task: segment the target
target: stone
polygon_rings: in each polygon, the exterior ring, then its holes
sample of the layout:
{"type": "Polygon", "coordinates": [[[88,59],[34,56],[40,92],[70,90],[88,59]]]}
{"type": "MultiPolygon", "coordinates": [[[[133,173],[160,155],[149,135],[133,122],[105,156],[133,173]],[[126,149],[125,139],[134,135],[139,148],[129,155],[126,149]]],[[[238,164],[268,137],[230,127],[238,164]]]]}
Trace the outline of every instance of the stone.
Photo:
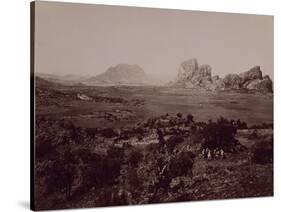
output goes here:
{"type": "Polygon", "coordinates": [[[269,93],[273,92],[273,83],[269,76],[267,75],[263,77],[262,75],[261,66],[255,66],[249,70],[240,74],[227,74],[222,80],[218,75],[212,76],[212,69],[210,65],[204,64],[199,66],[198,62],[196,58],[192,58],[181,63],[176,80],[173,82],[169,83],[169,86],[190,89],[195,89],[202,88],[209,91],[232,90],[244,89],[247,90],[253,90],[264,93],[269,93]]]}
{"type": "Polygon", "coordinates": [[[260,66],[255,66],[248,71],[244,72],[240,74],[239,75],[240,79],[241,77],[241,84],[244,84],[248,82],[249,81],[251,81],[257,79],[262,79],[262,72],[260,68],[260,66]]]}
{"type": "Polygon", "coordinates": [[[197,59],[193,58],[191,59],[190,59],[181,63],[180,67],[178,72],[177,81],[182,81],[191,80],[195,73],[198,69],[198,64],[197,59]]]}
{"type": "Polygon", "coordinates": [[[242,81],[241,77],[237,74],[229,74],[225,76],[223,80],[223,81],[225,88],[233,89],[237,89],[241,88],[242,81]]]}

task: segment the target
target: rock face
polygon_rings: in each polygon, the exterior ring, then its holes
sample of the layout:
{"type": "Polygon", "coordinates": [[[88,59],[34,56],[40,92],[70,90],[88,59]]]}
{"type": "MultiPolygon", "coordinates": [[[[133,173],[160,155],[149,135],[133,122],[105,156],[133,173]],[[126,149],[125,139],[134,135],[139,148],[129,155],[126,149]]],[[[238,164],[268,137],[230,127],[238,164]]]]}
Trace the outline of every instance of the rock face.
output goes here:
{"type": "Polygon", "coordinates": [[[239,78],[240,76],[242,80],[241,83],[241,84],[245,84],[245,83],[250,81],[253,80],[258,79],[262,79],[262,71],[260,70],[260,66],[256,66],[250,69],[250,70],[243,73],[239,74],[239,78]]]}
{"type": "Polygon", "coordinates": [[[242,79],[239,75],[235,74],[229,74],[225,76],[223,80],[224,86],[224,88],[233,89],[240,89],[242,84],[242,79]]]}
{"type": "Polygon", "coordinates": [[[193,58],[191,59],[190,59],[181,63],[178,73],[177,81],[179,82],[183,82],[186,81],[191,80],[194,75],[194,74],[198,69],[198,64],[197,59],[193,58]]]}
{"type": "Polygon", "coordinates": [[[198,63],[197,59],[193,58],[186,61],[182,62],[179,69],[177,78],[176,83],[177,85],[186,87],[187,88],[192,88],[197,86],[202,87],[203,87],[212,82],[211,69],[212,68],[208,65],[203,65],[199,66],[198,63]]]}
{"type": "Polygon", "coordinates": [[[175,86],[187,88],[203,88],[207,90],[235,90],[240,89],[249,90],[253,90],[264,93],[273,92],[273,85],[272,81],[269,76],[262,76],[262,72],[260,66],[255,66],[249,70],[240,74],[230,74],[226,75],[223,79],[218,76],[212,76],[212,68],[208,65],[203,65],[199,66],[197,59],[193,58],[181,63],[178,73],[176,81],[171,86],[175,86]]]}
{"type": "Polygon", "coordinates": [[[253,80],[248,84],[247,85],[245,88],[249,90],[256,90],[264,92],[268,92],[272,93],[273,91],[273,85],[272,81],[269,77],[265,77],[262,79],[257,79],[253,80]]]}
{"type": "Polygon", "coordinates": [[[117,65],[109,68],[103,73],[87,80],[87,84],[145,84],[148,80],[148,78],[144,71],[140,66],[136,65],[123,64],[119,64],[117,65]]]}

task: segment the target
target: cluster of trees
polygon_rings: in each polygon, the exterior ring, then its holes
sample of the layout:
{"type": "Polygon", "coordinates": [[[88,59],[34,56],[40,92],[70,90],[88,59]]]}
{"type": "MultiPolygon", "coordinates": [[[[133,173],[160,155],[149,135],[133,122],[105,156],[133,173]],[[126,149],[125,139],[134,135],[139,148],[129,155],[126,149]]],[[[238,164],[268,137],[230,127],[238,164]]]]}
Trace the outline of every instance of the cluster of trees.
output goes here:
{"type": "Polygon", "coordinates": [[[203,148],[214,149],[219,148],[217,149],[222,149],[226,150],[234,146],[239,142],[235,139],[235,135],[237,132],[237,127],[232,124],[234,123],[222,117],[215,122],[211,121],[211,120],[204,126],[202,131],[203,141],[202,146],[203,148]]]}
{"type": "MultiPolygon", "coordinates": [[[[37,209],[45,209],[55,207],[62,207],[71,201],[77,200],[92,191],[94,191],[92,206],[114,205],[140,203],[146,198],[148,202],[154,202],[159,197],[161,192],[166,191],[170,188],[170,184],[174,178],[179,176],[188,177],[192,177],[192,168],[194,161],[194,155],[190,152],[178,152],[174,151],[175,147],[185,140],[180,136],[172,136],[168,141],[158,143],[154,148],[152,144],[143,149],[131,146],[127,148],[122,148],[114,146],[108,146],[105,154],[95,152],[97,131],[94,129],[83,129],[63,120],[41,119],[37,119],[36,132],[36,180],[37,190],[40,195],[37,195],[37,209]],[[45,199],[51,197],[51,199],[45,199]]],[[[112,132],[106,130],[103,132],[107,135],[112,132]]],[[[135,129],[137,133],[143,133],[136,129],[135,129]]]]}
{"type": "Polygon", "coordinates": [[[167,113],[167,114],[164,115],[159,117],[155,117],[148,119],[146,123],[143,124],[143,127],[146,128],[153,128],[170,127],[174,126],[179,125],[189,126],[190,124],[194,123],[193,116],[194,115],[188,114],[185,116],[181,113],[177,113],[175,117],[172,116],[167,113]],[[162,123],[161,120],[167,120],[170,122],[166,123],[162,123]]]}
{"type": "Polygon", "coordinates": [[[188,189],[189,184],[186,184],[186,182],[190,183],[193,175],[192,172],[194,161],[195,156],[192,152],[186,151],[173,151],[177,145],[184,141],[180,136],[175,136],[167,141],[156,144],[151,144],[147,145],[143,153],[145,155],[138,156],[138,163],[133,163],[136,165],[130,168],[130,170],[135,170],[135,178],[130,182],[134,182],[133,186],[128,186],[135,189],[131,192],[134,198],[140,202],[146,199],[146,203],[156,203],[164,200],[160,198],[166,197],[168,193],[177,193],[180,187],[188,187],[185,189],[188,189]],[[172,185],[176,179],[181,179],[177,181],[178,187],[172,185]],[[168,146],[169,143],[173,143],[173,145],[168,146]],[[189,178],[189,182],[185,180],[189,178]],[[134,192],[136,191],[142,191],[140,192],[134,192]]]}
{"type": "MultiPolygon", "coordinates": [[[[228,120],[222,117],[215,121],[196,123],[190,113],[185,117],[178,113],[176,119],[170,118],[173,122],[181,121],[181,126],[185,126],[193,132],[187,136],[183,133],[178,133],[165,139],[164,128],[158,127],[157,118],[148,120],[146,127],[152,126],[157,129],[159,143],[149,144],[143,148],[136,147],[129,145],[126,149],[113,145],[106,147],[106,151],[102,153],[95,151],[97,146],[97,136],[108,138],[137,135],[144,136],[146,132],[143,126],[139,125],[127,132],[119,133],[110,128],[102,129],[87,128],[83,129],[63,120],[55,120],[42,118],[37,118],[35,147],[36,161],[36,183],[38,188],[37,202],[40,210],[53,208],[49,204],[47,207],[45,198],[52,196],[54,201],[53,206],[57,208],[59,204],[63,205],[70,200],[76,200],[93,191],[92,206],[117,205],[159,202],[162,197],[171,192],[177,192],[181,189],[187,189],[193,176],[192,170],[195,156],[192,152],[179,148],[193,134],[200,134],[200,141],[203,148],[214,149],[222,149],[226,152],[239,144],[235,137],[238,129],[242,129],[247,127],[246,123],[239,121],[228,120]]],[[[273,142],[260,142],[254,147],[253,158],[256,163],[273,163],[273,142]]],[[[77,205],[77,207],[87,207],[84,205],[77,205]]]]}
{"type": "Polygon", "coordinates": [[[37,190],[39,194],[37,201],[39,209],[44,209],[48,203],[44,199],[49,196],[52,196],[59,201],[63,202],[67,201],[73,197],[78,196],[88,191],[92,188],[101,188],[113,185],[120,173],[121,165],[123,161],[124,150],[113,146],[109,147],[106,155],[101,155],[94,152],[92,150],[95,146],[95,131],[88,129],[85,130],[75,126],[71,123],[60,120],[42,119],[37,119],[35,149],[36,163],[35,167],[36,173],[36,178],[37,190]],[[73,190],[74,186],[77,189],[73,190]]]}

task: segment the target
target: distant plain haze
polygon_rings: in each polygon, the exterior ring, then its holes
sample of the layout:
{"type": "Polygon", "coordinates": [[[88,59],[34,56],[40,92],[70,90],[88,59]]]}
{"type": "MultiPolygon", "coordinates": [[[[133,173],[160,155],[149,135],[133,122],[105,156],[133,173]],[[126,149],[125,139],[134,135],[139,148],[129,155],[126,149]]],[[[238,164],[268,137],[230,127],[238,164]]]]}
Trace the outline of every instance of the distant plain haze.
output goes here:
{"type": "Polygon", "coordinates": [[[93,76],[105,72],[109,67],[118,64],[136,64],[143,68],[147,74],[157,76],[163,80],[173,80],[177,74],[181,62],[191,58],[197,58],[200,65],[209,64],[212,68],[212,75],[218,75],[222,77],[229,73],[241,73],[256,65],[260,65],[264,75],[268,74],[273,79],[273,16],[249,15],[222,13],[159,9],[81,4],[50,2],[40,2],[36,2],[35,23],[35,72],[61,75],[86,75],[93,76]]]}

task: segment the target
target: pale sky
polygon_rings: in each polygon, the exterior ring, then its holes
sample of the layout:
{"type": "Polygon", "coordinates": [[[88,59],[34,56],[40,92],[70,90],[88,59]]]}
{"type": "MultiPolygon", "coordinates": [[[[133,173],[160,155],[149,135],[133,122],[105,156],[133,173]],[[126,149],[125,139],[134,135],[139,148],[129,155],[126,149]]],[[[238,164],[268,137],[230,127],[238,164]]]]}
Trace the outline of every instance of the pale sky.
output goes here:
{"type": "Polygon", "coordinates": [[[212,74],[223,76],[229,73],[240,73],[247,70],[256,65],[260,65],[263,72],[273,78],[273,16],[200,12],[179,10],[170,10],[128,7],[105,6],[97,5],[48,2],[37,2],[35,7],[35,72],[63,75],[69,74],[94,76],[105,71],[111,66],[122,63],[137,64],[143,68],[146,73],[166,78],[176,76],[180,63],[190,58],[197,58],[200,64],[209,64],[212,68],[212,74]]]}

